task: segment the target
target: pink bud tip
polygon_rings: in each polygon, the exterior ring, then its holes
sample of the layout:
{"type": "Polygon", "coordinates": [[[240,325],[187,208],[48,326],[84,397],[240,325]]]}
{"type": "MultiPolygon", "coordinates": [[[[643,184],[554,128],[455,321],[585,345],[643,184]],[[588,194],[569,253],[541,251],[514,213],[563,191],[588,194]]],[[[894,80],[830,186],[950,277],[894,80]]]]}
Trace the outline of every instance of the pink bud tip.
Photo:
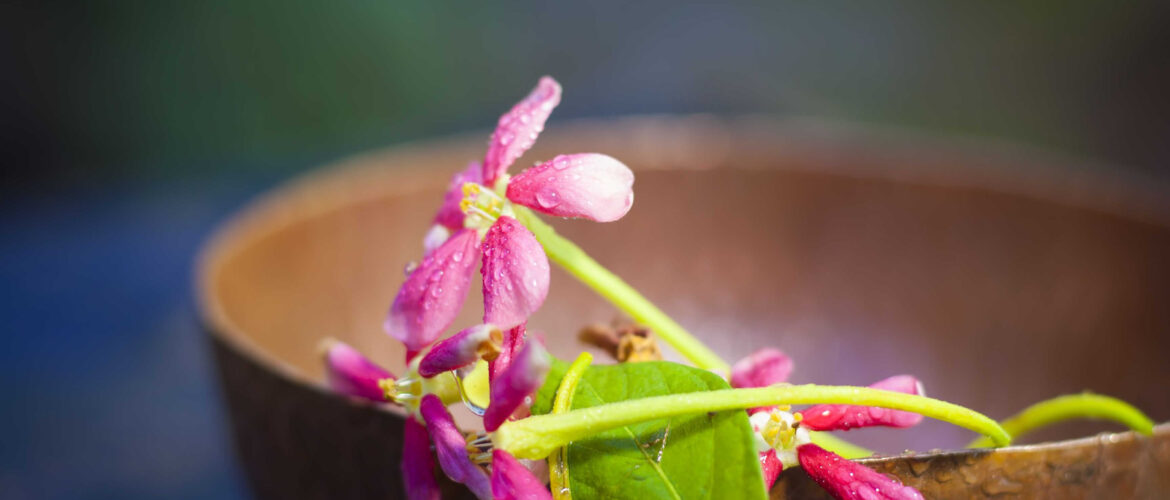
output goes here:
{"type": "Polygon", "coordinates": [[[491,402],[483,417],[484,428],[489,432],[495,431],[510,416],[525,403],[525,399],[541,387],[550,368],[550,357],[539,341],[529,341],[498,377],[491,381],[490,394],[491,402]]]}
{"type": "Polygon", "coordinates": [[[561,97],[561,87],[553,78],[546,76],[540,79],[536,87],[522,100],[500,118],[496,129],[492,135],[483,164],[483,177],[485,185],[491,188],[513,162],[532,146],[540,133],[553,109],[559,104],[561,97]]]}
{"type": "Polygon", "coordinates": [[[507,196],[511,201],[554,216],[584,218],[599,222],[611,222],[622,218],[632,207],[634,175],[628,167],[612,157],[601,154],[586,153],[558,156],[550,161],[533,167],[512,178],[507,189],[507,196]]]}
{"type": "Polygon", "coordinates": [[[914,488],[905,486],[896,480],[859,464],[845,459],[814,444],[803,444],[796,449],[800,464],[808,475],[835,498],[839,500],[922,500],[923,496],[914,488]]]}
{"type": "Polygon", "coordinates": [[[480,498],[491,498],[491,486],[487,475],[469,458],[465,439],[455,424],[450,414],[439,398],[431,393],[422,398],[420,405],[420,413],[425,421],[427,429],[435,445],[440,465],[445,474],[454,481],[465,485],[480,498]]]}
{"type": "Polygon", "coordinates": [[[441,373],[457,369],[476,361],[484,347],[493,342],[492,334],[499,331],[492,325],[481,324],[463,330],[451,337],[438,342],[431,349],[420,361],[418,369],[419,374],[424,377],[432,377],[441,373]]]}
{"type": "Polygon", "coordinates": [[[483,243],[483,266],[481,270],[483,276],[484,314],[483,322],[496,325],[503,329],[511,328],[523,322],[540,307],[547,296],[550,276],[549,262],[543,248],[530,231],[512,217],[502,216],[488,230],[483,243]]]}
{"type": "Polygon", "coordinates": [[[384,324],[387,333],[405,344],[408,350],[418,351],[431,344],[453,321],[461,308],[466,296],[479,252],[479,237],[477,231],[465,229],[457,232],[424,258],[423,262],[409,274],[394,300],[384,324]]]}
{"type": "Polygon", "coordinates": [[[441,498],[441,493],[433,473],[435,464],[430,448],[430,440],[426,427],[418,422],[413,417],[408,417],[404,425],[403,455],[400,467],[408,500],[437,500],[441,498]]]}
{"type": "Polygon", "coordinates": [[[389,379],[395,379],[393,375],[388,371],[370,361],[352,347],[339,341],[330,341],[325,355],[326,371],[330,388],[336,392],[380,402],[385,402],[384,392],[378,385],[378,380],[389,379]]]}
{"type": "Polygon", "coordinates": [[[551,500],[551,494],[546,488],[543,481],[538,479],[521,463],[505,451],[496,448],[492,453],[491,492],[496,500],[551,500]]]}
{"type": "MultiPolygon", "coordinates": [[[[801,425],[811,430],[818,431],[845,430],[875,426],[904,428],[916,425],[924,418],[920,415],[910,412],[868,406],[823,404],[814,406],[802,411],[801,425]]],[[[925,395],[922,386],[916,378],[908,375],[897,375],[868,386],[872,388],[917,395],[925,395]]]]}

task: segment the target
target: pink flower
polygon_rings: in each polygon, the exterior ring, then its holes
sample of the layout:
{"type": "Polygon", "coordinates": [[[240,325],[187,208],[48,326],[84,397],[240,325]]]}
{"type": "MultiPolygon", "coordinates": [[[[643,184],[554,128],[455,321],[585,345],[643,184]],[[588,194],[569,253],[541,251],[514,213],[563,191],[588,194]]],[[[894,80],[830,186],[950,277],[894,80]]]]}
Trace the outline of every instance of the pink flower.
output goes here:
{"type": "Polygon", "coordinates": [[[337,392],[378,402],[385,402],[384,392],[379,385],[379,381],[387,379],[394,380],[393,374],[372,362],[350,346],[339,341],[329,341],[325,354],[325,363],[328,382],[331,389],[337,392]]]}
{"type": "Polygon", "coordinates": [[[411,272],[395,297],[383,328],[392,336],[405,344],[409,351],[419,351],[434,342],[451,324],[461,308],[469,287],[474,265],[480,249],[479,235],[475,230],[463,229],[453,235],[427,256],[419,266],[411,272]]]}
{"type": "Polygon", "coordinates": [[[437,396],[429,394],[423,397],[420,406],[420,413],[426,424],[426,428],[435,445],[441,468],[449,478],[466,486],[480,499],[492,499],[491,483],[486,473],[469,458],[467,450],[467,442],[456,426],[449,412],[437,396]]]}
{"type": "Polygon", "coordinates": [[[444,372],[458,369],[473,363],[483,355],[489,353],[498,353],[502,346],[502,332],[491,324],[481,324],[466,329],[453,336],[436,343],[420,361],[418,372],[421,377],[433,377],[444,372]]]}
{"type": "Polygon", "coordinates": [[[800,463],[805,472],[834,497],[839,500],[875,500],[879,499],[898,500],[922,500],[923,496],[916,489],[903,485],[898,481],[862,465],[845,459],[814,444],[805,444],[796,448],[800,463]]]}
{"type": "Polygon", "coordinates": [[[483,164],[483,178],[487,186],[493,187],[496,181],[502,177],[510,165],[534,144],[552,111],[561,101],[561,86],[551,77],[546,76],[541,78],[532,92],[501,117],[493,134],[483,164]]]}
{"type": "Polygon", "coordinates": [[[546,488],[543,482],[538,479],[521,463],[505,451],[497,449],[492,452],[491,490],[496,500],[540,500],[551,499],[551,494],[546,488]]]}
{"type": "Polygon", "coordinates": [[[619,220],[630,210],[633,200],[633,173],[622,163],[606,155],[585,153],[587,154],[561,155],[548,162],[530,168],[510,180],[507,190],[507,198],[513,202],[547,214],[562,217],[584,218],[598,222],[609,222],[619,220]]]}
{"type": "Polygon", "coordinates": [[[506,330],[523,323],[546,299],[549,283],[549,266],[546,254],[534,235],[514,218],[514,204],[526,206],[548,215],[584,218],[604,222],[616,220],[627,214],[633,199],[633,174],[625,165],[605,155],[588,153],[556,156],[552,161],[534,167],[509,180],[506,169],[532,146],[561,95],[560,85],[545,76],[528,96],[501,117],[482,164],[473,163],[453,177],[431,228],[424,240],[425,257],[422,264],[412,271],[396,296],[384,326],[387,333],[406,344],[409,351],[416,352],[430,345],[451,325],[462,306],[482,240],[484,322],[506,330]]]}
{"type": "MultiPolygon", "coordinates": [[[[757,449],[766,487],[770,489],[784,468],[800,464],[809,475],[837,499],[920,499],[921,495],[915,490],[859,464],[844,459],[811,443],[809,431],[845,430],[871,426],[910,427],[921,421],[922,416],[908,412],[853,405],[816,405],[802,411],[792,413],[788,407],[766,407],[749,409],[750,420],[757,437],[757,449]]],[[[733,387],[762,387],[785,382],[794,367],[791,359],[778,349],[764,348],[741,360],[732,367],[730,381],[733,387]]],[[[899,375],[882,380],[870,386],[879,389],[922,395],[922,386],[913,376],[899,375]]]]}
{"type": "Polygon", "coordinates": [[[742,359],[734,364],[731,370],[730,383],[732,387],[740,388],[765,387],[786,381],[793,368],[793,362],[784,352],[774,348],[762,348],[747,357],[742,359]]]}
{"type": "Polygon", "coordinates": [[[525,321],[529,315],[540,307],[548,293],[550,270],[548,260],[540,244],[526,228],[513,218],[502,215],[489,229],[484,240],[483,265],[484,322],[499,325],[503,328],[511,328],[525,321]]]}
{"type": "Polygon", "coordinates": [[[550,357],[543,345],[538,341],[526,341],[523,324],[506,332],[501,332],[491,325],[480,325],[464,330],[449,338],[435,344],[419,362],[418,373],[424,377],[430,377],[469,365],[485,355],[490,355],[489,368],[490,403],[483,416],[484,428],[490,432],[495,430],[505,421],[514,415],[522,417],[521,413],[530,403],[529,397],[542,385],[550,367],[550,357]]]}
{"type": "MultiPolygon", "coordinates": [[[[731,369],[730,386],[737,388],[743,388],[764,387],[785,382],[793,368],[793,362],[784,352],[774,348],[761,348],[749,356],[735,363],[731,369]]],[[[775,407],[767,406],[748,409],[749,414],[771,409],[775,407]]]]}
{"type": "MultiPolygon", "coordinates": [[[[850,405],[831,405],[827,404],[814,406],[802,411],[803,418],[801,425],[811,430],[820,431],[845,430],[874,426],[882,426],[903,428],[915,426],[923,419],[922,415],[909,412],[882,408],[850,405]]],[[[923,396],[925,395],[922,384],[914,377],[909,375],[897,375],[869,385],[873,388],[923,396]]]]}
{"type": "Polygon", "coordinates": [[[525,403],[528,397],[540,388],[550,368],[550,357],[539,341],[528,341],[507,367],[490,382],[490,404],[483,416],[484,428],[489,432],[494,431],[510,416],[525,403]]]}
{"type": "Polygon", "coordinates": [[[426,427],[411,417],[407,417],[404,426],[403,455],[400,467],[404,480],[407,497],[411,500],[438,500],[441,496],[433,471],[435,465],[433,456],[430,449],[430,437],[426,427]]]}

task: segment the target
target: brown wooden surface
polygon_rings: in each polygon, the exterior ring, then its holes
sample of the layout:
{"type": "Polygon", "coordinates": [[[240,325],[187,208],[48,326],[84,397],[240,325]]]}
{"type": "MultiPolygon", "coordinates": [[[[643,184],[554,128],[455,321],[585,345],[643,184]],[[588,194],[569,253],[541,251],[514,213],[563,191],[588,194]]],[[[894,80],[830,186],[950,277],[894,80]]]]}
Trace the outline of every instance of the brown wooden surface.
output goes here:
{"type": "MultiPolygon", "coordinates": [[[[636,119],[604,124],[553,125],[521,165],[567,152],[600,151],[623,160],[638,172],[634,211],[615,224],[555,220],[558,228],[732,360],[763,344],[784,348],[797,362],[794,382],[865,384],[895,373],[913,373],[926,381],[929,394],[1003,417],[1045,397],[1088,389],[1128,399],[1160,421],[1170,418],[1170,365],[1163,358],[1170,349],[1170,228],[1164,189],[1102,177],[1091,165],[1063,166],[1064,160],[886,135],[804,127],[756,120],[723,122],[706,119],[636,119]]],[[[379,497],[397,490],[398,417],[391,411],[355,404],[321,391],[317,344],[326,336],[341,338],[400,372],[402,350],[379,329],[407,261],[420,258],[421,239],[449,175],[482,152],[483,135],[365,155],[300,180],[260,201],[226,227],[204,253],[199,282],[204,316],[212,337],[240,454],[254,489],[261,498],[379,497]]],[[[571,358],[580,326],[613,318],[613,308],[555,269],[549,299],[529,325],[547,335],[554,353],[571,358]]],[[[847,437],[887,452],[958,447],[972,436],[934,421],[910,431],[860,431],[847,437]]],[[[1159,449],[1104,442],[1098,464],[1120,457],[1170,476],[1163,439],[1159,449]]],[[[986,456],[957,458],[958,472],[1022,459],[1021,451],[1001,451],[986,456]]],[[[1089,491],[1128,476],[1103,465],[1083,482],[1089,491]]],[[[1040,439],[1090,435],[1109,426],[1073,425],[1040,434],[1040,439]]],[[[981,492],[986,482],[958,481],[947,498],[981,492]]],[[[472,324],[481,312],[474,290],[458,324],[472,324]]],[[[1014,483],[1005,483],[984,493],[1013,493],[1014,483]]],[[[949,457],[940,457],[927,469],[941,471],[949,457]]],[[[1164,482],[1142,493],[1167,494],[1164,482]]],[[[905,474],[909,465],[897,461],[890,471],[905,474]]],[[[786,487],[803,488],[790,470],[786,487]]]]}

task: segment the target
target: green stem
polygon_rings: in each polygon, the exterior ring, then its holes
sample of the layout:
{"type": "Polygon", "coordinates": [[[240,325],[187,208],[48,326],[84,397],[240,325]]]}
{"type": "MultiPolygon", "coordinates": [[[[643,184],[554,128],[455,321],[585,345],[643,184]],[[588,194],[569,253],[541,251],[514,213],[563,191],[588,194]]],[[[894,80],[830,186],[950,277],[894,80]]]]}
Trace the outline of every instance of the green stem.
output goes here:
{"type": "MultiPolygon", "coordinates": [[[[1107,396],[1086,393],[1061,396],[1034,404],[1015,415],[1001,422],[1001,426],[1010,434],[1013,439],[1040,428],[1064,421],[1075,419],[1102,419],[1120,423],[1141,434],[1152,435],[1154,422],[1139,410],[1126,402],[1107,396]]],[[[969,443],[968,448],[988,447],[991,443],[984,436],[969,443]]]]}
{"type": "Polygon", "coordinates": [[[990,418],[961,406],[925,397],[862,387],[805,385],[797,386],[780,385],[761,388],[724,390],[666,395],[618,402],[556,414],[537,415],[524,419],[505,423],[492,435],[495,447],[508,451],[518,458],[543,459],[556,449],[573,441],[583,439],[608,430],[644,421],[701,413],[763,406],[819,403],[873,406],[913,412],[955,424],[988,436],[999,446],[1010,444],[1010,435],[990,418]]]}
{"type": "Polygon", "coordinates": [[[550,259],[629,315],[636,321],[648,327],[680,353],[700,368],[711,370],[726,376],[729,369],[727,363],[672,319],[620,278],[599,264],[572,242],[558,235],[555,230],[526,208],[517,206],[515,210],[518,220],[528,228],[543,246],[550,259]]]}
{"type": "MultiPolygon", "coordinates": [[[[583,351],[574,362],[568,368],[561,380],[555,395],[551,414],[560,414],[570,410],[574,393],[578,384],[592,361],[592,354],[583,351]]],[[[567,447],[561,446],[547,458],[550,475],[550,489],[555,500],[571,500],[566,459],[567,447]]]]}

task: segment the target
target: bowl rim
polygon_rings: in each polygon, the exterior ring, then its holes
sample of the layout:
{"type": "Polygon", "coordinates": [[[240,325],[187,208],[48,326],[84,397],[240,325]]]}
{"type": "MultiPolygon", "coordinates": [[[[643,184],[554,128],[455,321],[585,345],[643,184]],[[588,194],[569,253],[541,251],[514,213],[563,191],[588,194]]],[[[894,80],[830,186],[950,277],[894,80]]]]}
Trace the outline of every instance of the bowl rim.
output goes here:
{"type": "MultiPolygon", "coordinates": [[[[747,146],[770,155],[815,155],[839,159],[843,147],[849,156],[863,152],[887,158],[917,158],[913,164],[927,163],[920,158],[950,159],[947,169],[933,170],[916,165],[889,169],[874,166],[880,162],[856,163],[823,169],[780,166],[757,168],[738,166],[719,167],[728,169],[809,172],[910,184],[981,189],[1061,205],[1093,210],[1170,229],[1170,183],[1108,170],[1104,164],[1015,143],[811,118],[779,118],[761,115],[722,117],[703,115],[657,115],[585,119],[557,123],[541,137],[546,142],[586,135],[605,143],[628,137],[671,138],[677,144],[699,137],[718,146],[682,161],[690,165],[663,167],[660,160],[649,166],[636,166],[634,171],[661,171],[679,169],[704,169],[703,165],[722,164],[738,146],[747,146]]],[[[407,414],[397,407],[345,397],[328,389],[327,385],[260,347],[233,321],[214,292],[214,282],[224,263],[264,237],[310,217],[319,217],[358,204],[446,183],[450,173],[413,165],[412,158],[432,155],[437,151],[479,148],[487,131],[461,133],[368,151],[339,159],[282,182],[254,198],[221,222],[200,248],[195,262],[194,292],[199,321],[211,337],[243,359],[300,387],[403,418],[407,414]],[[378,182],[392,176],[394,183],[378,182]]],[[[994,449],[998,452],[1038,452],[1054,447],[1076,446],[1105,439],[1111,442],[1131,431],[994,449]]],[[[868,463],[988,452],[979,450],[950,449],[861,459],[868,463]]],[[[1170,439],[1170,422],[1155,427],[1155,436],[1170,439]]]]}

